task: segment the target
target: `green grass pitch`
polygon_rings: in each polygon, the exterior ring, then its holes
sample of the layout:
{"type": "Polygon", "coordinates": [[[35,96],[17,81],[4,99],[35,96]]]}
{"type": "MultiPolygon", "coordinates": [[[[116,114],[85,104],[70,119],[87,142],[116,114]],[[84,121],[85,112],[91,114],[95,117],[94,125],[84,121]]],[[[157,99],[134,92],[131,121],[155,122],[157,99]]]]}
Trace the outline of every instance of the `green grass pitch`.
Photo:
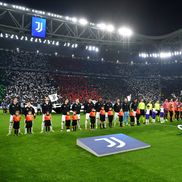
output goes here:
{"type": "MultiPolygon", "coordinates": [[[[182,121],[164,124],[151,124],[148,126],[143,125],[132,127],[128,126],[121,129],[118,127],[110,129],[91,131],[85,131],[85,130],[67,133],[65,132],[60,132],[61,116],[59,115],[53,115],[53,122],[55,133],[47,133],[40,134],[41,120],[41,116],[37,116],[34,125],[34,135],[22,135],[18,137],[12,136],[7,136],[9,121],[9,115],[4,115],[0,111],[0,182],[52,182],[56,181],[65,182],[111,182],[178,182],[182,181],[182,136],[180,131],[176,127],[177,124],[182,123],[182,121]],[[151,148],[142,150],[119,154],[101,158],[98,158],[75,145],[77,138],[110,134],[115,134],[117,133],[123,133],[147,143],[151,145],[151,148]]],[[[82,114],[82,128],[84,119],[82,114]]],[[[23,122],[22,125],[22,132],[23,128],[23,122]]]]}

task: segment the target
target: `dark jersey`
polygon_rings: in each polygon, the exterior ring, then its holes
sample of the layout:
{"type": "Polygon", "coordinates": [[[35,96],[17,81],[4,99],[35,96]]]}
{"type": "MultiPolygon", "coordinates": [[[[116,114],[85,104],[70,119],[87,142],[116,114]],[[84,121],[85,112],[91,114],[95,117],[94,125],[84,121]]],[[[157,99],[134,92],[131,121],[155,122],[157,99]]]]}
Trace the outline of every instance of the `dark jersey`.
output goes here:
{"type": "Polygon", "coordinates": [[[11,115],[15,115],[16,110],[17,111],[21,112],[21,108],[19,103],[15,104],[11,103],[13,104],[10,104],[9,109],[9,111],[11,115]]]}
{"type": "Polygon", "coordinates": [[[114,111],[116,112],[120,112],[121,108],[121,104],[119,103],[120,104],[116,103],[114,105],[114,111]]]}
{"type": "Polygon", "coordinates": [[[98,101],[95,105],[95,108],[96,112],[100,112],[101,108],[102,106],[103,108],[103,103],[99,102],[98,101]]]}
{"type": "Polygon", "coordinates": [[[30,106],[31,107],[25,107],[24,109],[24,113],[22,113],[26,116],[28,113],[29,112],[31,111],[32,115],[36,114],[35,113],[35,112],[34,108],[30,106]]]}
{"type": "Polygon", "coordinates": [[[109,103],[106,103],[104,107],[106,112],[108,112],[110,110],[108,109],[113,107],[111,102],[107,102],[109,103]]]}
{"type": "Polygon", "coordinates": [[[88,102],[84,104],[84,109],[86,113],[90,113],[91,111],[94,107],[94,103],[92,102],[90,103],[88,102]]]}
{"type": "Polygon", "coordinates": [[[52,103],[50,101],[48,104],[44,103],[42,105],[42,113],[45,114],[46,114],[46,112],[52,113],[52,103]]]}
{"type": "Polygon", "coordinates": [[[80,114],[81,106],[81,104],[79,102],[78,104],[74,103],[72,106],[72,111],[75,111],[77,113],[75,114],[80,114]]]}
{"type": "Polygon", "coordinates": [[[62,104],[61,109],[61,111],[63,115],[67,115],[67,112],[70,112],[70,104],[62,104]]]}

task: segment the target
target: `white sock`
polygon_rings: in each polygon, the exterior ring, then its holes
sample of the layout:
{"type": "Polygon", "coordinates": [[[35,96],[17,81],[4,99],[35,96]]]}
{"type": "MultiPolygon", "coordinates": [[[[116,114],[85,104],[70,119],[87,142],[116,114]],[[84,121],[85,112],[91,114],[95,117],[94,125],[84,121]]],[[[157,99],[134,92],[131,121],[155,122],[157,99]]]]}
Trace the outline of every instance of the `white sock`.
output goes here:
{"type": "Polygon", "coordinates": [[[61,130],[65,129],[64,128],[64,122],[62,120],[61,125],[61,130]]]}
{"type": "Polygon", "coordinates": [[[147,124],[149,124],[149,120],[147,118],[146,123],[147,124]]]}
{"type": "Polygon", "coordinates": [[[27,128],[25,126],[25,134],[27,134],[27,128]]]}
{"type": "Polygon", "coordinates": [[[9,134],[13,133],[12,132],[13,126],[13,122],[10,122],[9,125],[9,134]]]}
{"type": "Polygon", "coordinates": [[[80,120],[78,120],[77,123],[79,130],[81,128],[80,124],[80,120]]]}
{"type": "Polygon", "coordinates": [[[53,127],[51,125],[50,127],[50,131],[53,131],[53,127]]]}
{"type": "Polygon", "coordinates": [[[98,124],[98,119],[96,119],[96,124],[95,122],[96,128],[97,130],[98,124]]]}
{"type": "Polygon", "coordinates": [[[43,132],[44,128],[44,122],[43,120],[41,127],[41,131],[43,132]]]}
{"type": "Polygon", "coordinates": [[[85,120],[85,129],[87,129],[88,122],[89,121],[85,120]]]}

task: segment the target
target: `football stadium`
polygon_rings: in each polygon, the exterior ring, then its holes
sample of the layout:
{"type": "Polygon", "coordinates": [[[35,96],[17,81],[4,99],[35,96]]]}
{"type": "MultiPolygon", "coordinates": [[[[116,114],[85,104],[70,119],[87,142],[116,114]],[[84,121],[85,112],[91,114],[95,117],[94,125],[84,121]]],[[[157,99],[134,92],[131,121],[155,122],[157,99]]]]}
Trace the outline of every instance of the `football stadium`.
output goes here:
{"type": "MultiPolygon", "coordinates": [[[[182,145],[182,29],[169,30],[165,33],[155,35],[136,31],[135,27],[126,23],[116,23],[109,21],[89,20],[89,11],[87,16],[74,16],[70,13],[58,13],[56,6],[62,2],[55,1],[50,8],[47,2],[47,8],[36,6],[37,2],[9,1],[0,3],[0,182],[58,182],[93,182],[97,181],[104,182],[181,182],[182,161],[181,157],[182,145]]],[[[102,14],[108,8],[114,11],[107,3],[103,4],[102,14]]],[[[156,18],[156,30],[162,28],[156,18]]],[[[60,12],[66,12],[66,4],[60,12]]],[[[124,5],[128,3],[124,0],[119,2],[124,5]]],[[[138,12],[144,12],[144,5],[143,10],[138,7],[138,12]]],[[[99,14],[97,6],[94,13],[99,14]]],[[[79,1],[75,8],[81,6],[79,1]]],[[[94,14],[92,7],[90,11],[94,14]]],[[[136,12],[132,12],[134,17],[136,12]]]]}

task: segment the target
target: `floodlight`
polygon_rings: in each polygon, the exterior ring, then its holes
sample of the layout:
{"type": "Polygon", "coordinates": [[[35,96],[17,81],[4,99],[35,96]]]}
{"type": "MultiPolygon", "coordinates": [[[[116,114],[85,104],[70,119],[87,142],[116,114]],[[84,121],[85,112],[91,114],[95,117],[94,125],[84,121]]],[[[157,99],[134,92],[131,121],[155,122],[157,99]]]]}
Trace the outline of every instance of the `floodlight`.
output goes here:
{"type": "Polygon", "coordinates": [[[109,32],[113,32],[115,29],[113,25],[107,25],[106,30],[109,32]]]}
{"type": "Polygon", "coordinates": [[[121,27],[121,29],[120,27],[118,31],[121,36],[126,37],[131,37],[133,33],[132,30],[126,27],[121,27]]]}
{"type": "Polygon", "coordinates": [[[72,20],[71,21],[75,23],[79,20],[75,17],[74,17],[70,19],[72,20]]]}
{"type": "Polygon", "coordinates": [[[82,18],[79,20],[79,23],[84,26],[88,24],[88,21],[86,19],[82,18]]]}
{"type": "Polygon", "coordinates": [[[160,54],[160,58],[170,58],[172,56],[171,52],[161,52],[160,54]]]}
{"type": "Polygon", "coordinates": [[[106,28],[106,24],[102,23],[98,23],[100,24],[97,24],[97,27],[102,30],[105,30],[106,28]]]}

